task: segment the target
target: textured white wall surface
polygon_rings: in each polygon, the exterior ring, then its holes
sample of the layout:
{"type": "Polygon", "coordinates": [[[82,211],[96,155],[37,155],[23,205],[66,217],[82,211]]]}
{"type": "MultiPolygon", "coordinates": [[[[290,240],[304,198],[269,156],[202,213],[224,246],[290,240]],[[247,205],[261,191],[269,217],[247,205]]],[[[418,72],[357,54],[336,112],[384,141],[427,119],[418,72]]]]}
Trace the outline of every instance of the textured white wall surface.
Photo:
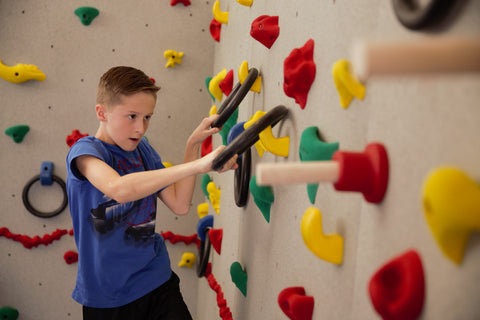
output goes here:
{"type": "MultiPolygon", "coordinates": [[[[391,1],[254,0],[250,8],[232,0],[220,0],[220,10],[229,12],[229,23],[222,25],[220,42],[215,42],[209,33],[213,2],[192,0],[190,6],[170,6],[170,1],[62,1],[0,0],[0,59],[6,66],[21,63],[37,65],[47,76],[46,80],[14,84],[0,79],[0,130],[19,124],[30,125],[30,131],[18,145],[5,134],[0,140],[1,204],[0,227],[8,227],[11,232],[32,236],[72,228],[68,210],[51,219],[34,218],[22,205],[22,188],[38,172],[42,161],[54,161],[56,175],[66,179],[65,159],[68,149],[64,139],[75,129],[94,135],[98,125],[94,112],[96,85],[101,74],[113,65],[133,65],[155,78],[161,88],[154,117],[147,136],[164,161],[181,163],[185,140],[213,104],[205,85],[205,78],[225,69],[234,69],[234,84],[238,81],[237,69],[243,61],[258,69],[262,77],[261,93],[250,92],[240,105],[238,121],[246,121],[258,110],[267,111],[278,105],[287,106],[290,114],[273,129],[274,136],[290,136],[289,157],[283,158],[267,152],[261,159],[252,147],[252,176],[257,163],[299,161],[300,136],[305,128],[316,125],[327,142],[339,141],[341,151],[362,151],[371,140],[383,143],[389,153],[390,179],[384,201],[379,204],[366,203],[361,194],[336,191],[330,183],[320,184],[315,203],[309,203],[305,185],[275,185],[270,223],[266,221],[250,195],[247,206],[239,209],[234,202],[233,172],[209,174],[222,193],[219,215],[209,205],[209,214],[214,215],[214,227],[223,229],[222,253],[211,252],[212,272],[221,288],[234,319],[287,319],[277,304],[277,296],[285,287],[302,286],[315,300],[313,319],[381,319],[372,306],[367,289],[370,278],[385,262],[409,249],[415,249],[421,257],[425,274],[426,295],[421,319],[479,319],[480,239],[477,233],[469,239],[462,264],[457,265],[443,255],[432,236],[423,213],[421,192],[424,179],[431,170],[442,165],[455,165],[480,183],[479,119],[480,75],[475,73],[372,78],[365,82],[366,94],[363,101],[354,99],[348,109],[341,108],[331,73],[332,65],[339,59],[350,59],[353,42],[360,38],[411,40],[448,36],[480,36],[480,1],[461,1],[444,26],[428,31],[411,31],[403,27],[394,16],[391,1]],[[301,47],[313,38],[316,75],[304,110],[283,92],[283,62],[293,49],[301,47]],[[322,211],[323,232],[340,234],[344,240],[343,263],[337,266],[320,259],[305,247],[300,230],[301,217],[310,205],[322,211]],[[260,15],[279,16],[280,35],[269,50],[250,36],[251,22],[260,15]],[[231,282],[230,266],[237,260],[248,272],[247,297],[231,282]],[[95,6],[101,13],[89,26],[83,26],[73,12],[79,6],[95,6]],[[166,69],[163,52],[169,49],[185,52],[181,66],[166,69]]],[[[69,250],[76,250],[73,237],[67,235],[49,245],[28,250],[19,243],[0,237],[0,306],[11,306],[19,310],[21,319],[81,319],[81,307],[69,297],[75,282],[76,266],[64,263],[63,254],[69,250]]],[[[182,280],[182,292],[196,320],[220,319],[216,296],[204,278],[198,279],[195,270],[175,267],[184,251],[197,252],[194,246],[168,244],[172,264],[182,280]]],[[[190,214],[185,217],[176,217],[160,204],[157,219],[157,231],[170,231],[184,235],[195,234],[198,218],[195,206],[208,200],[198,187],[190,214]]],[[[61,200],[60,190],[32,189],[32,202],[48,211],[61,200]]],[[[221,144],[221,136],[214,136],[214,147],[221,144]]]]}

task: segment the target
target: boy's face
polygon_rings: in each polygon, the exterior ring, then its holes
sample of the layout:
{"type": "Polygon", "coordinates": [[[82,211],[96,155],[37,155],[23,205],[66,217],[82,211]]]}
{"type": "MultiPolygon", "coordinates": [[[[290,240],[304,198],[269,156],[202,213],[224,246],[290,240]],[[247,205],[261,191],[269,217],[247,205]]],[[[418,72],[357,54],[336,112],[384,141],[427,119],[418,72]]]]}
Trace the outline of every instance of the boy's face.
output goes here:
{"type": "Polygon", "coordinates": [[[153,114],[156,101],[153,94],[141,92],[130,96],[122,96],[122,103],[111,106],[97,105],[97,115],[103,124],[103,129],[97,134],[97,138],[108,143],[118,146],[126,151],[133,151],[138,145],[141,139],[144,135],[149,125],[150,118],[153,114]]]}

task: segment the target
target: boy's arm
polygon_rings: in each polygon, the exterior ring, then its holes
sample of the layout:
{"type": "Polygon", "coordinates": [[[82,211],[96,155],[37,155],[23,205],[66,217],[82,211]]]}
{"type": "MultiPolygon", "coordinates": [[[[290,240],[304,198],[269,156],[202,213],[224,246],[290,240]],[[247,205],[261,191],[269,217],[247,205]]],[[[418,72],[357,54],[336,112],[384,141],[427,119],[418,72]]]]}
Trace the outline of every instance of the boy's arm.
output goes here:
{"type": "MultiPolygon", "coordinates": [[[[172,185],[165,189],[159,194],[159,198],[177,215],[186,215],[190,210],[196,179],[196,173],[179,180],[172,185]]],[[[202,141],[209,136],[219,131],[219,129],[210,127],[211,124],[219,115],[214,115],[204,119],[191,135],[187,142],[183,164],[189,166],[198,160],[202,141]]],[[[205,162],[209,164],[210,168],[202,173],[211,171],[211,164],[213,160],[226,146],[221,146],[203,158],[201,159],[205,162]]],[[[219,172],[223,172],[231,169],[235,169],[237,156],[235,156],[229,160],[219,172]]]]}

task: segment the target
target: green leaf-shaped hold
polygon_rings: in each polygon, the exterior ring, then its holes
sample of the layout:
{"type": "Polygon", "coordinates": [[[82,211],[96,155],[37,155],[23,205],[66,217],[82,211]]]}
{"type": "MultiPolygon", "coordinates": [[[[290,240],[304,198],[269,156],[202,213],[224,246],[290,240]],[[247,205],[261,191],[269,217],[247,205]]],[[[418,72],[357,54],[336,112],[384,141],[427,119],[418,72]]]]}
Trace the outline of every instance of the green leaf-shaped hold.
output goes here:
{"type": "Polygon", "coordinates": [[[209,191],[208,193],[207,187],[208,183],[212,181],[209,175],[205,173],[202,177],[201,184],[201,186],[202,190],[206,197],[209,197],[209,191]]]}
{"type": "Polygon", "coordinates": [[[232,281],[242,293],[246,298],[247,292],[247,284],[248,276],[246,272],[243,269],[241,265],[237,260],[236,262],[232,263],[230,270],[231,277],[232,281]]]}
{"type": "Polygon", "coordinates": [[[15,309],[10,307],[4,307],[0,308],[0,319],[11,320],[15,320],[18,318],[19,314],[18,310],[15,309]]]}
{"type": "Polygon", "coordinates": [[[22,142],[25,136],[29,130],[29,126],[25,125],[17,125],[8,128],[5,130],[5,134],[11,137],[12,137],[13,141],[17,143],[18,143],[22,142]]]}
{"type": "Polygon", "coordinates": [[[86,26],[90,25],[93,20],[99,15],[99,10],[93,7],[78,7],[74,12],[80,19],[81,23],[86,26]]]}
{"type": "Polygon", "coordinates": [[[251,179],[249,183],[249,189],[254,199],[254,203],[255,203],[262,213],[265,219],[269,223],[270,221],[270,211],[271,205],[274,201],[274,196],[273,189],[269,186],[258,186],[256,179],[256,174],[251,179]]]}
{"type": "Polygon", "coordinates": [[[210,77],[206,77],[205,82],[205,86],[206,84],[207,91],[212,99],[214,101],[215,101],[215,97],[210,93],[209,88],[209,84],[212,79],[211,75],[210,77]]]}

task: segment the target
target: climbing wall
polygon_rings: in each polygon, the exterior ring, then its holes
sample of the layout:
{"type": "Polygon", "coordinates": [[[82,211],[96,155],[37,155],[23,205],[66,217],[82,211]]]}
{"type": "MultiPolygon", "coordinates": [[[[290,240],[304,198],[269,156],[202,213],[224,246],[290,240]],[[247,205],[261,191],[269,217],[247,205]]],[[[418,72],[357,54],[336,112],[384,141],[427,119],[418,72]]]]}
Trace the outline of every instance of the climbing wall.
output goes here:
{"type": "MultiPolygon", "coordinates": [[[[468,238],[462,262],[457,264],[444,254],[434,238],[424,212],[423,184],[431,171],[443,165],[456,166],[478,183],[480,179],[478,135],[480,73],[476,72],[372,77],[364,81],[365,93],[363,100],[354,98],[347,109],[342,108],[332,73],[333,64],[342,59],[353,61],[352,48],[356,39],[400,41],[425,41],[444,37],[480,36],[480,3],[476,1],[460,1],[443,24],[427,31],[406,29],[396,18],[391,1],[254,1],[251,6],[240,4],[247,1],[220,0],[217,13],[221,20],[228,11],[228,23],[221,25],[220,41],[215,44],[215,61],[212,77],[224,69],[234,72],[234,84],[239,80],[238,69],[245,60],[249,67],[258,69],[261,76],[261,93],[250,92],[239,106],[238,122],[248,121],[257,111],[269,111],[281,104],[289,109],[288,116],[273,128],[274,137],[290,136],[288,157],[280,157],[266,151],[261,159],[256,149],[252,147],[252,167],[266,163],[281,164],[300,161],[299,151],[302,132],[315,125],[327,143],[339,142],[339,150],[363,152],[369,142],[380,142],[387,151],[390,165],[388,185],[383,201],[376,203],[367,202],[360,192],[337,192],[331,183],[320,183],[313,205],[308,198],[306,184],[274,185],[269,223],[265,218],[250,193],[246,207],[237,207],[234,200],[234,173],[209,175],[221,192],[219,216],[210,208],[210,214],[214,215],[214,228],[223,228],[222,252],[211,254],[212,272],[223,291],[223,296],[234,319],[287,319],[277,301],[281,292],[289,287],[304,287],[305,295],[314,298],[313,319],[380,319],[369,296],[369,284],[375,273],[385,266],[384,278],[376,276],[374,284],[387,287],[381,297],[383,308],[388,309],[400,295],[415,304],[422,299],[417,295],[423,282],[425,291],[420,319],[479,319],[480,239],[477,233],[468,238]],[[294,49],[302,48],[310,39],[314,41],[313,56],[316,72],[304,109],[284,92],[284,62],[294,49]],[[310,206],[321,211],[322,225],[311,223],[311,234],[337,234],[343,238],[342,262],[338,264],[321,259],[306,246],[301,233],[302,219],[310,206]],[[279,35],[269,49],[250,35],[252,22],[262,15],[278,16],[279,35]],[[231,266],[237,261],[248,275],[246,297],[232,281],[231,266]],[[418,276],[418,260],[406,269],[405,264],[412,256],[401,256],[410,249],[417,253],[423,267],[424,283],[418,276]],[[387,263],[399,256],[403,257],[392,265],[387,263]],[[385,278],[392,281],[388,287],[385,278]]],[[[200,283],[197,319],[218,319],[217,296],[205,281],[200,283]]],[[[470,228],[478,228],[478,188],[466,203],[477,202],[476,209],[470,209],[470,228]]],[[[300,294],[292,294],[285,299],[293,310],[295,305],[308,300],[300,294]]],[[[240,272],[233,272],[240,288],[246,283],[240,272]]],[[[222,143],[220,136],[213,140],[214,147],[222,143]]],[[[311,319],[296,314],[290,319],[311,319]]],[[[267,32],[272,26],[265,23],[262,28],[267,32]]],[[[463,190],[455,199],[468,192],[463,190]]],[[[464,204],[452,204],[458,208],[464,204]]]]}
{"type": "MultiPolygon", "coordinates": [[[[205,2],[193,1],[188,7],[181,3],[171,6],[170,0],[133,2],[129,1],[56,1],[42,2],[25,0],[17,1],[0,0],[0,29],[2,36],[0,59],[3,65],[30,64],[37,66],[46,77],[44,81],[32,80],[21,83],[12,83],[0,78],[0,126],[2,131],[0,173],[2,179],[0,200],[2,207],[0,218],[0,228],[7,228],[11,233],[30,237],[52,235],[57,229],[68,232],[47,246],[41,244],[28,250],[20,243],[6,237],[5,229],[0,232],[0,308],[7,306],[17,309],[20,314],[19,319],[81,319],[81,308],[71,297],[76,275],[76,263],[66,264],[64,254],[69,251],[77,252],[73,237],[68,234],[72,227],[68,208],[58,215],[49,219],[36,217],[28,212],[22,202],[22,191],[29,180],[39,174],[43,160],[53,162],[55,175],[66,181],[65,159],[70,146],[65,142],[74,129],[83,134],[94,135],[99,124],[94,112],[96,88],[100,76],[111,67],[117,65],[135,66],[154,78],[160,87],[156,109],[147,136],[164,160],[174,164],[182,162],[185,142],[191,132],[208,112],[211,99],[206,91],[205,80],[213,68],[213,44],[208,29],[212,6],[205,2]],[[85,6],[95,7],[100,13],[87,25],[83,25],[75,10],[85,6]],[[17,143],[3,131],[18,125],[27,125],[30,129],[21,142],[17,143]],[[166,68],[167,60],[163,53],[168,50],[183,52],[182,64],[166,68]]],[[[191,311],[196,311],[198,278],[190,269],[177,267],[183,253],[196,250],[195,245],[175,244],[167,242],[173,268],[180,275],[183,293],[191,311]]],[[[186,217],[177,217],[159,204],[157,219],[157,231],[189,236],[196,233],[196,210],[186,217]]],[[[56,182],[51,188],[36,182],[30,189],[29,196],[31,204],[39,210],[48,212],[58,208],[62,202],[62,191],[56,182]]],[[[194,203],[204,201],[200,193],[196,193],[194,203]]]]}

